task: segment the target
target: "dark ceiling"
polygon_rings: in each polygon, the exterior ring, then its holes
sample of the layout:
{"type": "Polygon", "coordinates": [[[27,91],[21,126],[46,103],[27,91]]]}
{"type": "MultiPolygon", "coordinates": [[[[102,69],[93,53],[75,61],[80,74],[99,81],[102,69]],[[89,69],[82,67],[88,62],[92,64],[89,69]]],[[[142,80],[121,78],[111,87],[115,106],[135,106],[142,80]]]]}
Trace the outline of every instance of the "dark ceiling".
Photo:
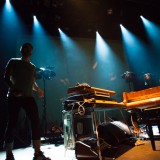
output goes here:
{"type": "Polygon", "coordinates": [[[145,38],[144,30],[141,19],[138,17],[141,15],[154,22],[160,26],[160,0],[11,0],[11,2],[15,8],[17,12],[21,16],[29,30],[31,28],[33,19],[32,18],[33,15],[36,15],[39,20],[44,27],[50,34],[54,36],[58,36],[57,28],[59,27],[66,32],[69,36],[74,37],[80,37],[93,38],[95,35],[95,31],[99,30],[98,31],[104,38],[113,39],[117,39],[115,40],[121,39],[121,33],[119,25],[121,23],[127,28],[141,38],[145,38]]]}

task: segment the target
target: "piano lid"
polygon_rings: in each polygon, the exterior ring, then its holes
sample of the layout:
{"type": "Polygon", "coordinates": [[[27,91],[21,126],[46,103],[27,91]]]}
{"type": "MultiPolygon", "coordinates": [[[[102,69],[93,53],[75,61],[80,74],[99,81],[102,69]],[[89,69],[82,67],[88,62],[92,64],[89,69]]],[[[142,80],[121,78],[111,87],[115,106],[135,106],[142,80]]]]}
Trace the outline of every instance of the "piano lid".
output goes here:
{"type": "Polygon", "coordinates": [[[109,97],[109,96],[117,94],[116,93],[116,92],[111,90],[107,90],[99,88],[87,86],[74,86],[76,87],[72,87],[68,88],[68,89],[67,93],[70,94],[79,94],[92,93],[96,94],[105,95],[109,97]]]}

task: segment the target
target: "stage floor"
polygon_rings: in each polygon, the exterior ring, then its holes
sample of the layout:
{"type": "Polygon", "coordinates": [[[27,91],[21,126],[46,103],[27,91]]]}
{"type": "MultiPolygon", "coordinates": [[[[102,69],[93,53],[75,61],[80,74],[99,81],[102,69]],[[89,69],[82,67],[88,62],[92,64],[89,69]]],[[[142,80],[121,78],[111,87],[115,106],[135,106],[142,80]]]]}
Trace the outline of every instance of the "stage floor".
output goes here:
{"type": "MultiPolygon", "coordinates": [[[[160,160],[160,141],[156,141],[156,151],[153,151],[151,145],[150,140],[143,140],[144,144],[137,146],[135,146],[131,148],[115,159],[118,160],[160,160]]],[[[55,146],[54,144],[43,144],[42,146],[42,150],[45,154],[45,155],[50,157],[53,160],[76,160],[75,151],[73,150],[65,150],[64,145],[55,146]]],[[[14,149],[15,160],[32,160],[33,156],[33,148],[31,147],[26,147],[28,148],[24,148],[14,149]]],[[[6,152],[2,151],[0,153],[0,160],[5,160],[5,153],[6,152]]],[[[123,150],[122,147],[121,150],[123,150]]]]}

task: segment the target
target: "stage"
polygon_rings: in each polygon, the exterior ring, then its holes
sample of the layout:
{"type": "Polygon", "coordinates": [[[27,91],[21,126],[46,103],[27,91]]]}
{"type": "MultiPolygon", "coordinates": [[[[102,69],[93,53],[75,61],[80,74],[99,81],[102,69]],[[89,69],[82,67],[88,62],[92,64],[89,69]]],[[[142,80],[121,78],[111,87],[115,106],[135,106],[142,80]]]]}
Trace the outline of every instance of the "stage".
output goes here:
{"type": "MultiPolygon", "coordinates": [[[[128,150],[125,153],[124,150],[125,147],[118,151],[120,152],[124,153],[115,159],[117,160],[155,160],[159,160],[160,158],[160,141],[156,141],[156,151],[153,151],[151,145],[150,140],[144,140],[142,141],[144,144],[132,147],[128,150]]],[[[66,150],[64,147],[64,145],[55,146],[54,144],[43,144],[42,146],[42,150],[45,154],[45,155],[50,157],[53,160],[77,160],[75,154],[75,150],[66,150]]],[[[32,160],[33,156],[33,151],[32,147],[26,147],[28,148],[24,148],[14,149],[15,160],[32,160]]],[[[0,160],[5,160],[5,153],[6,152],[2,151],[0,153],[0,160]]]]}

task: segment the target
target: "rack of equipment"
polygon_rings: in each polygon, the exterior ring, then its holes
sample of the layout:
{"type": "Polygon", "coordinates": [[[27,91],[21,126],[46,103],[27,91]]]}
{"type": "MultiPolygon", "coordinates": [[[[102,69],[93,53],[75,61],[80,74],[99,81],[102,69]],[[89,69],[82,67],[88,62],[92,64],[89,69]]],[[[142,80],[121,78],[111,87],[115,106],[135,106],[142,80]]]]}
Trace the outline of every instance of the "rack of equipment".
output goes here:
{"type": "Polygon", "coordinates": [[[78,84],[77,86],[70,88],[68,88],[68,97],[64,102],[64,109],[63,113],[64,125],[64,144],[66,148],[75,149],[77,158],[81,157],[91,157],[97,159],[95,158],[102,160],[102,150],[103,150],[110,147],[110,145],[106,143],[106,142],[99,138],[98,133],[98,124],[95,112],[99,110],[103,110],[119,108],[123,108],[125,107],[123,103],[119,103],[111,97],[117,93],[115,91],[107,90],[99,88],[91,87],[87,84],[78,84]],[[79,154],[79,151],[82,151],[81,147],[83,147],[91,151],[79,154]],[[90,143],[94,142],[95,143],[91,146],[86,144],[87,142],[90,143]],[[92,139],[92,141],[89,140],[92,139]]]}

